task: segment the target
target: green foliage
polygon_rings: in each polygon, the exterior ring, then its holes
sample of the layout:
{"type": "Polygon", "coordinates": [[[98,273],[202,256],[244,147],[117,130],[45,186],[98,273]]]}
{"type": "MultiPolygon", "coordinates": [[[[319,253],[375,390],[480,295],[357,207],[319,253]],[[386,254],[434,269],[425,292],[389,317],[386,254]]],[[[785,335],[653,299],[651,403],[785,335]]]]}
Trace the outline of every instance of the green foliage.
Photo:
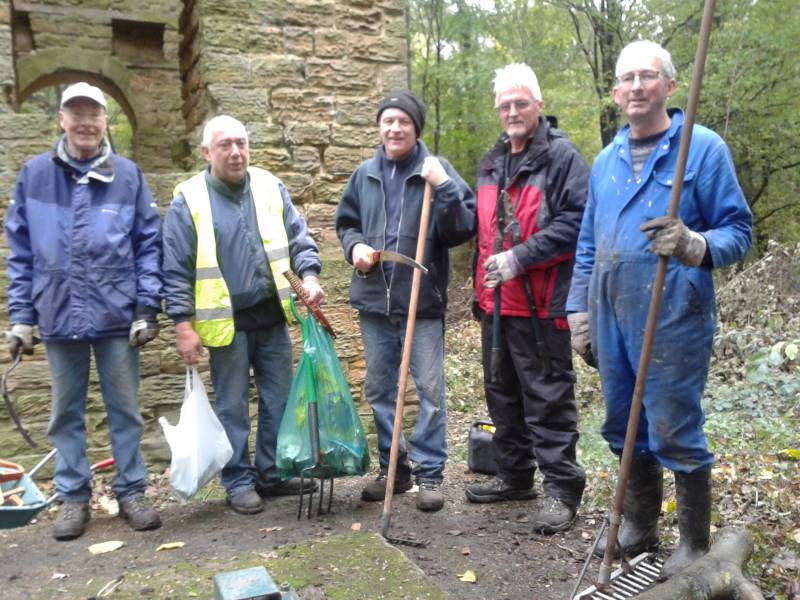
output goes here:
{"type": "MultiPolygon", "coordinates": [[[[621,124],[611,99],[614,63],[621,47],[634,39],[652,39],[669,48],[678,71],[678,90],[670,105],[685,106],[703,8],[702,0],[606,0],[602,3],[573,0],[410,0],[410,36],[412,86],[430,107],[424,140],[433,151],[447,157],[467,180],[473,182],[478,162],[502,132],[493,104],[492,82],[494,70],[511,62],[526,62],[536,70],[542,89],[547,114],[558,116],[560,128],[567,132],[589,162],[621,124]]],[[[792,0],[718,2],[696,122],[716,130],[730,146],[742,188],[755,214],[757,250],[764,253],[768,239],[791,241],[800,239],[800,147],[794,142],[800,132],[800,111],[796,110],[800,87],[800,64],[796,59],[796,40],[800,26],[800,4],[792,0]]]]}

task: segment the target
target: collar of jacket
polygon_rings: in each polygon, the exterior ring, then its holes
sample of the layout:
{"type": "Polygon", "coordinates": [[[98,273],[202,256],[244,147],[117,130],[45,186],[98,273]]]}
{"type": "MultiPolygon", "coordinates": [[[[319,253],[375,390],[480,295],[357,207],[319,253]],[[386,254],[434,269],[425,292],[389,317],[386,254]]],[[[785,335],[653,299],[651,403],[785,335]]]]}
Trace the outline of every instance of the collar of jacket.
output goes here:
{"type": "Polygon", "coordinates": [[[52,150],[52,160],[63,169],[71,173],[78,182],[85,183],[90,178],[106,183],[111,183],[114,179],[114,173],[113,156],[110,145],[105,137],[101,142],[99,152],[95,160],[91,164],[88,172],[84,175],[81,173],[70,164],[70,158],[66,148],[66,138],[63,134],[56,142],[52,150]]]}
{"type": "MultiPolygon", "coordinates": [[[[369,177],[380,179],[382,178],[381,165],[381,155],[383,152],[382,144],[376,148],[376,153],[366,164],[366,172],[369,177]]],[[[411,176],[420,176],[422,165],[424,159],[431,154],[421,139],[417,139],[417,158],[412,168],[411,176]]]]}
{"type": "MultiPolygon", "coordinates": [[[[669,108],[667,112],[671,120],[670,126],[664,135],[669,139],[673,139],[680,134],[685,118],[683,111],[678,108],[669,108]]],[[[630,134],[630,125],[626,124],[616,135],[613,142],[615,149],[620,146],[627,147],[630,134]]]]}
{"type": "MultiPolygon", "coordinates": [[[[548,140],[550,129],[550,125],[544,117],[540,115],[538,124],[524,158],[520,164],[519,171],[532,170],[550,161],[549,144],[548,140]]],[[[504,132],[482,160],[478,168],[482,171],[495,171],[500,173],[504,167],[505,154],[510,151],[509,136],[504,132]]]]}

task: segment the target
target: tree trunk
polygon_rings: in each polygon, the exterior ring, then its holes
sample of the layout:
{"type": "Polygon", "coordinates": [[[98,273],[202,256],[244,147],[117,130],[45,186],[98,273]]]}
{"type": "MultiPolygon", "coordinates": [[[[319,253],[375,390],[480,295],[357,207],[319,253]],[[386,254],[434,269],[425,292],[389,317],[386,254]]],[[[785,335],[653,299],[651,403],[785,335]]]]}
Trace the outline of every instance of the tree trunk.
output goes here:
{"type": "Polygon", "coordinates": [[[747,579],[742,572],[743,567],[750,558],[753,551],[753,540],[744,528],[729,527],[722,530],[709,552],[680,574],[638,596],[639,600],[765,600],[758,587],[747,579]]]}

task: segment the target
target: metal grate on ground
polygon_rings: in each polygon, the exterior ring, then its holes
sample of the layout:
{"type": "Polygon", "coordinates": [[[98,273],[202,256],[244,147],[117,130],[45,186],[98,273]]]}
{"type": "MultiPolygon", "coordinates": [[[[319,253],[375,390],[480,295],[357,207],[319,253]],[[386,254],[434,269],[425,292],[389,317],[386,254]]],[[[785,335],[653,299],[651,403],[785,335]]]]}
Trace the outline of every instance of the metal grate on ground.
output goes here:
{"type": "Polygon", "coordinates": [[[628,562],[630,568],[628,572],[621,568],[614,570],[610,577],[611,590],[602,592],[592,586],[575,596],[573,600],[625,600],[635,597],[656,585],[663,563],[662,559],[652,553],[643,553],[628,562]]]}

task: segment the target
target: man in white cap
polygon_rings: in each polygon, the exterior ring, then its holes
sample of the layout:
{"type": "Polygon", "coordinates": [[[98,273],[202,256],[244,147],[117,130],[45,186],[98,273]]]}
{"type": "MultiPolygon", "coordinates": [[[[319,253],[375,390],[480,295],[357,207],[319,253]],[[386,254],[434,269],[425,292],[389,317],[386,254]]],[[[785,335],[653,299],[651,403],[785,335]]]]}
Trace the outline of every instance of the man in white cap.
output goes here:
{"type": "Polygon", "coordinates": [[[51,150],[28,161],[18,176],[4,227],[10,250],[7,264],[9,280],[8,300],[11,326],[7,339],[12,356],[34,353],[33,327],[37,325],[46,349],[52,377],[52,403],[48,437],[58,451],[55,476],[56,490],[64,504],[52,532],[57,540],[75,539],[83,534],[88,521],[92,476],[87,455],[85,416],[91,353],[95,361],[107,414],[110,440],[118,474],[111,484],[119,503],[120,513],[136,531],[159,528],[161,519],[144,498],[148,473],[139,449],[143,423],[138,404],[139,348],[158,335],[157,315],[160,309],[162,290],[160,271],[161,249],[160,220],[156,205],[137,165],[113,153],[107,138],[107,103],[101,90],[84,82],[69,86],[62,94],[59,123],[64,132],[51,150]]]}

